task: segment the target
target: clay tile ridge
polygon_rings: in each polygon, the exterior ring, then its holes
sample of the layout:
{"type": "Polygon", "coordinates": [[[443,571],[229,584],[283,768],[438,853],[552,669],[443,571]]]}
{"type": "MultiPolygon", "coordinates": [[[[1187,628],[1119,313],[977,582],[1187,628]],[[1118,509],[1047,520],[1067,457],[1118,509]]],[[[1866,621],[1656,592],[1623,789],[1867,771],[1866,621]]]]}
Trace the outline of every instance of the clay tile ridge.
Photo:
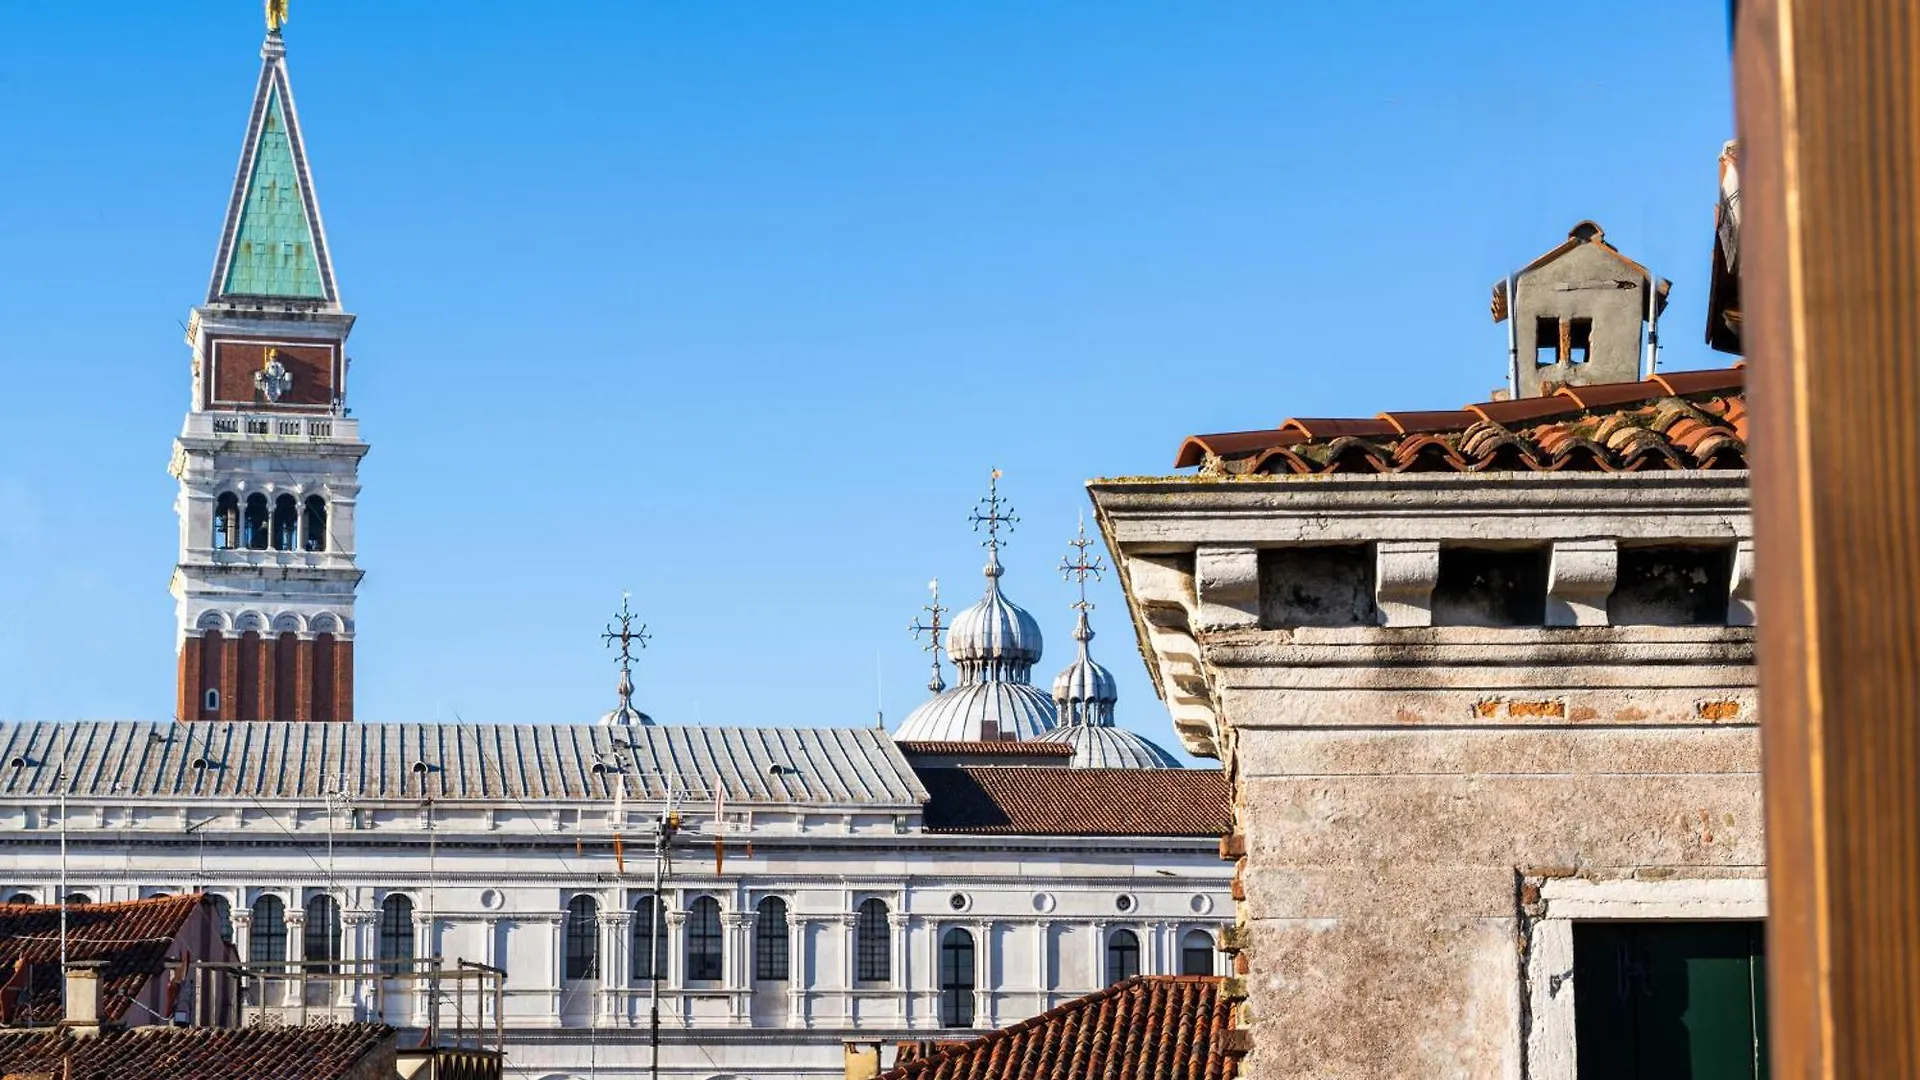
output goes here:
{"type": "Polygon", "coordinates": [[[1123,1075],[1132,1080],[1224,1080],[1234,1072],[1226,1037],[1232,1025],[1229,1004],[1219,994],[1221,979],[1213,976],[1145,976],[1122,981],[1105,989],[1062,1004],[1029,1019],[962,1044],[940,1049],[881,1074],[880,1080],[1089,1080],[1123,1075]]]}
{"type": "MultiPolygon", "coordinates": [[[[1745,441],[1744,364],[1732,368],[1662,373],[1645,380],[1564,388],[1543,397],[1475,403],[1458,410],[1405,410],[1379,413],[1375,418],[1293,418],[1277,429],[1189,436],[1176,457],[1175,468],[1198,466],[1235,473],[1274,471],[1301,473],[1390,471],[1415,471],[1443,468],[1479,471],[1491,468],[1559,469],[1577,464],[1573,459],[1535,457],[1515,448],[1507,461],[1452,455],[1441,440],[1420,437],[1465,435],[1479,422],[1519,430],[1553,421],[1646,406],[1668,398],[1695,399],[1700,408],[1723,416],[1737,438],[1745,441]],[[1711,395],[1726,395],[1721,403],[1699,401],[1711,395]]],[[[1687,462],[1667,456],[1672,467],[1687,467],[1687,462]]],[[[1694,463],[1704,468],[1717,460],[1694,463]]]]}

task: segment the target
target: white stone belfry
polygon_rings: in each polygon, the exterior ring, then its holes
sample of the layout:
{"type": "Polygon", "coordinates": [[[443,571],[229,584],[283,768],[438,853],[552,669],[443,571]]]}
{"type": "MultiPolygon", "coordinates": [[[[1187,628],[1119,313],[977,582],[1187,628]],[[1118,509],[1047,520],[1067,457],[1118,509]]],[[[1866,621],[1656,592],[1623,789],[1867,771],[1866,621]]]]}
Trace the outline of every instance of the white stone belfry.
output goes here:
{"type": "Polygon", "coordinates": [[[363,574],[356,564],[355,523],[359,462],[368,449],[346,408],[347,340],[355,318],[341,306],[286,68],[284,44],[277,30],[268,33],[245,141],[205,302],[193,309],[186,337],[192,352],[192,398],[169,470],[178,479],[179,557],[170,588],[178,610],[179,720],[352,720],[352,650],[355,590],[363,574]]]}

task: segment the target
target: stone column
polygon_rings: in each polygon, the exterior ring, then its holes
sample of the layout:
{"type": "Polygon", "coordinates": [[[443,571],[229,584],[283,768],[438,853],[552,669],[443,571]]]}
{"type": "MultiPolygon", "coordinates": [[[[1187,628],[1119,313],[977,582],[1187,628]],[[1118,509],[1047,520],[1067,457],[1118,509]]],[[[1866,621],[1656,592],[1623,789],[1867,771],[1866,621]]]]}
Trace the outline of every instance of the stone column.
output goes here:
{"type": "Polygon", "coordinates": [[[599,952],[598,973],[600,986],[598,1007],[594,1011],[600,1019],[595,1022],[612,1025],[622,1012],[629,967],[625,962],[625,944],[629,939],[630,911],[616,908],[599,915],[599,952]]]}
{"type": "MultiPolygon", "coordinates": [[[[295,962],[305,961],[305,947],[304,934],[305,916],[303,908],[291,907],[285,912],[284,919],[286,928],[287,952],[285,959],[295,962]]],[[[283,1003],[290,990],[296,1005],[296,1024],[304,1026],[306,1013],[306,982],[301,969],[295,967],[292,979],[282,987],[283,1003]]]]}
{"type": "Polygon", "coordinates": [[[1110,979],[1105,964],[1109,924],[1103,920],[1098,920],[1093,923],[1093,988],[1097,989],[1106,986],[1110,979]]]}
{"type": "Polygon", "coordinates": [[[667,985],[676,990],[683,990],[686,985],[685,958],[685,926],[689,913],[684,910],[666,911],[668,964],[667,985]]]}
{"type": "MultiPolygon", "coordinates": [[[[486,918],[483,923],[485,936],[482,952],[486,965],[504,970],[504,966],[499,945],[500,918],[486,918]]],[[[483,1023],[492,1023],[496,1022],[494,994],[482,993],[478,1011],[483,1023]]]]}
{"type": "Polygon", "coordinates": [[[723,911],[721,917],[723,932],[723,984],[728,991],[729,1023],[739,1023],[745,1014],[741,1004],[744,990],[750,991],[751,983],[745,978],[749,973],[746,967],[747,951],[743,930],[749,923],[749,916],[736,911],[723,911]]]}
{"type": "Polygon", "coordinates": [[[351,963],[370,957],[371,953],[367,946],[368,929],[374,925],[375,913],[364,909],[354,909],[342,912],[341,973],[353,976],[335,982],[334,1004],[351,1008],[354,1020],[363,1019],[361,1015],[366,998],[367,971],[351,963]]]}
{"type": "Polygon", "coordinates": [[[552,1026],[559,1027],[561,1023],[562,988],[565,976],[565,958],[564,937],[565,913],[545,916],[544,920],[549,926],[550,961],[549,966],[549,985],[546,989],[549,1000],[547,1011],[551,1016],[552,1026]]]}
{"type": "MultiPolygon", "coordinates": [[[[236,907],[230,911],[230,920],[233,927],[234,947],[238,960],[244,964],[250,964],[252,959],[251,941],[252,915],[250,909],[236,907]]],[[[249,979],[241,1001],[255,1004],[264,1004],[260,981],[249,979]]],[[[244,898],[244,889],[240,895],[244,898]]]]}
{"type": "Polygon", "coordinates": [[[999,1027],[994,1018],[997,995],[993,992],[996,980],[993,962],[992,934],[995,924],[990,921],[973,923],[976,948],[975,1016],[974,1028],[992,1029],[999,1027]]]}
{"type": "MultiPolygon", "coordinates": [[[[411,1025],[425,1028],[435,1020],[432,1014],[432,986],[424,977],[405,982],[411,1025]]],[[[414,919],[415,961],[423,960],[437,955],[436,938],[438,927],[438,917],[421,914],[414,919]]],[[[427,965],[416,962],[406,969],[425,976],[427,965]]]]}
{"type": "Polygon", "coordinates": [[[1051,1008],[1053,1003],[1050,984],[1050,973],[1049,956],[1051,941],[1051,921],[1042,919],[1035,923],[1035,958],[1034,967],[1035,987],[1041,999],[1042,1009],[1051,1008]]]}
{"type": "Polygon", "coordinates": [[[807,950],[809,936],[807,929],[811,921],[789,907],[789,929],[788,1027],[799,1028],[808,1026],[807,1001],[803,988],[814,985],[807,950]]]}

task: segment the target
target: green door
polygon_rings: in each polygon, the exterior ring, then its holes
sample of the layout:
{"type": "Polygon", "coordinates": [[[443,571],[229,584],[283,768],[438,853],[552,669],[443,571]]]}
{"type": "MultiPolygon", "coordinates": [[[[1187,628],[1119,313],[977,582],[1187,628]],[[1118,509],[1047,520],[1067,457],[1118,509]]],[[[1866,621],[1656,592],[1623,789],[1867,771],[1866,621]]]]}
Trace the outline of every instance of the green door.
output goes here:
{"type": "Polygon", "coordinates": [[[1573,979],[1579,1080],[1766,1080],[1763,928],[1758,922],[1595,922],[1575,924],[1573,979]]]}

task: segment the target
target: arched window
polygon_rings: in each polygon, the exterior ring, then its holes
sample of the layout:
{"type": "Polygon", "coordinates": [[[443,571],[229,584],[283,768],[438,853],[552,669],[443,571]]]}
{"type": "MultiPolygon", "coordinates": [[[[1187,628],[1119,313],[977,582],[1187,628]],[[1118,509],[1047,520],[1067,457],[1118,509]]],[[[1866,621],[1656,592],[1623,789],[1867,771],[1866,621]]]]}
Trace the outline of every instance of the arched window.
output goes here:
{"type": "Polygon", "coordinates": [[[289,551],[296,547],[296,535],[298,519],[297,503],[293,495],[282,493],[275,501],[272,517],[272,545],[275,550],[289,551]]]}
{"type": "MultiPolygon", "coordinates": [[[[390,894],[382,902],[379,931],[378,958],[384,961],[412,961],[415,957],[414,907],[410,898],[401,894],[390,894]]],[[[390,972],[404,972],[410,970],[410,965],[395,964],[383,970],[390,972]]]]}
{"type": "Polygon", "coordinates": [[[856,980],[866,982],[885,982],[891,978],[890,963],[890,935],[887,904],[879,898],[868,898],[858,906],[856,924],[856,980]]]}
{"type": "Polygon", "coordinates": [[[1120,929],[1112,932],[1107,943],[1107,971],[1109,984],[1136,977],[1140,974],[1140,947],[1137,935],[1132,930],[1120,929]]]}
{"type": "Polygon", "coordinates": [[[277,896],[267,895],[258,898],[252,906],[252,921],[248,960],[255,965],[283,962],[287,957],[287,929],[284,904],[277,896]]]}
{"type": "Polygon", "coordinates": [[[754,975],[756,980],[785,981],[789,978],[788,910],[784,901],[776,897],[766,897],[761,900],[756,908],[754,975]]]}
{"type": "Polygon", "coordinates": [[[237,546],[239,535],[239,504],[237,495],[231,492],[225,492],[218,497],[213,521],[213,544],[216,549],[231,550],[237,546]]]}
{"type": "Polygon", "coordinates": [[[591,896],[576,895],[569,902],[564,931],[565,945],[564,977],[570,980],[594,979],[598,974],[598,913],[597,904],[591,896]]]}
{"type": "Polygon", "coordinates": [[[212,895],[209,900],[215,913],[222,941],[229,945],[234,943],[234,931],[230,903],[224,896],[212,895]]]}
{"type": "Polygon", "coordinates": [[[303,550],[310,552],[322,552],[327,550],[327,512],[324,500],[318,495],[307,496],[304,506],[304,533],[303,550]]]}
{"type": "Polygon", "coordinates": [[[690,981],[719,981],[723,976],[723,949],[719,904],[713,897],[699,897],[689,908],[686,926],[686,978],[690,981]]]}
{"type": "Polygon", "coordinates": [[[304,941],[304,960],[315,963],[313,970],[331,974],[335,972],[334,962],[341,958],[341,922],[338,902],[329,894],[317,893],[308,900],[305,910],[304,941]]]}
{"type": "Polygon", "coordinates": [[[1211,934],[1203,930],[1191,930],[1182,938],[1180,970],[1181,975],[1213,975],[1215,970],[1215,942],[1211,934]]]}
{"type": "Polygon", "coordinates": [[[941,1027],[970,1028],[974,1022],[975,959],[973,936],[965,929],[951,928],[941,938],[939,968],[939,1015],[941,1027]]]}
{"type": "Polygon", "coordinates": [[[66,895],[66,904],[69,906],[83,906],[92,903],[91,898],[87,894],[75,892],[71,892],[66,895]]]}
{"type": "Polygon", "coordinates": [[[254,493],[246,499],[243,523],[242,540],[246,548],[252,550],[265,550],[268,546],[268,523],[269,515],[267,499],[264,494],[254,493]]]}
{"type": "Polygon", "coordinates": [[[16,893],[6,902],[11,905],[30,905],[36,902],[32,895],[25,893],[16,893]]]}
{"type": "Polygon", "coordinates": [[[656,978],[665,978],[667,974],[667,933],[664,920],[658,913],[653,896],[643,896],[634,905],[629,952],[631,959],[631,976],[633,981],[646,981],[656,978]]]}

